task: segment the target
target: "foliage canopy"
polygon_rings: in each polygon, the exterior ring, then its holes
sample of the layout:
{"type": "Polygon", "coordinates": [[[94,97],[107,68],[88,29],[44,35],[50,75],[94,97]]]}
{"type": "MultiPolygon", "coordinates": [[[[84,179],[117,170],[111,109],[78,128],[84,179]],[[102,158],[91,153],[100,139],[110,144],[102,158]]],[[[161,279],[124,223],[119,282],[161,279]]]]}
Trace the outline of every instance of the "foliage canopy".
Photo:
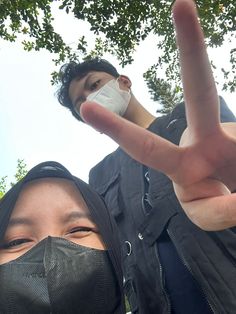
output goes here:
{"type": "MultiPolygon", "coordinates": [[[[18,159],[17,161],[17,165],[16,172],[14,176],[14,182],[11,182],[10,185],[11,187],[17,183],[20,180],[27,174],[27,168],[25,163],[23,159],[18,159]]],[[[7,176],[3,176],[5,177],[0,177],[0,199],[2,198],[7,191],[8,187],[7,176]]]]}
{"type": "MultiPolygon", "coordinates": [[[[134,1],[120,0],[55,0],[0,0],[0,37],[9,41],[14,41],[20,36],[25,50],[39,50],[44,48],[57,56],[54,60],[56,65],[72,60],[80,60],[86,57],[102,56],[104,53],[108,52],[116,56],[122,66],[133,62],[133,54],[138,45],[151,34],[155,35],[157,47],[157,58],[155,63],[144,75],[153,98],[161,100],[168,106],[167,99],[173,103],[180,97],[181,89],[177,52],[171,14],[172,0],[153,0],[149,1],[139,0],[134,1]],[[90,30],[97,36],[93,51],[88,51],[86,40],[84,36],[78,39],[76,50],[75,52],[54,29],[53,24],[54,19],[53,6],[56,5],[58,10],[63,10],[80,20],[87,21],[90,25],[90,30]],[[166,75],[160,79],[156,74],[161,68],[166,75]],[[175,87],[170,94],[166,85],[175,87]],[[165,90],[165,98],[161,96],[165,90]]],[[[226,41],[233,41],[236,37],[235,33],[236,25],[235,21],[236,9],[234,0],[197,0],[196,2],[208,46],[213,47],[221,46],[226,41]]],[[[230,69],[222,69],[225,79],[223,89],[231,92],[235,91],[236,83],[236,48],[232,48],[229,54],[230,69]]],[[[53,83],[57,80],[56,71],[53,75],[53,83]]]]}

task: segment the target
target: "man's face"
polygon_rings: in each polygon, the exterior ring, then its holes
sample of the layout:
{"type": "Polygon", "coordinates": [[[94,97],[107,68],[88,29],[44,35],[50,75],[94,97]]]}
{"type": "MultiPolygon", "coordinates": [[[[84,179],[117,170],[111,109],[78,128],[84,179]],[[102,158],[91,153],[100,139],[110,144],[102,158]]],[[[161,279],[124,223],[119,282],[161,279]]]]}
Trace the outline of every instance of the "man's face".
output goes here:
{"type": "Polygon", "coordinates": [[[95,71],[91,71],[84,77],[80,79],[76,78],[71,82],[69,89],[69,96],[76,112],[79,114],[81,104],[86,101],[87,97],[92,93],[98,90],[104,86],[107,83],[114,78],[113,76],[105,72],[95,71]]]}

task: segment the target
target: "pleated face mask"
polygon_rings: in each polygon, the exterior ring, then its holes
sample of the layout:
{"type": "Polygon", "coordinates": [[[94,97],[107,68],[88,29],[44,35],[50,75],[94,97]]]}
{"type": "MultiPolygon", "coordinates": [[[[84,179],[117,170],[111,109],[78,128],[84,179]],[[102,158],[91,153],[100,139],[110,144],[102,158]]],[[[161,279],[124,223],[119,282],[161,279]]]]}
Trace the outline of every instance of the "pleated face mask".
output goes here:
{"type": "Polygon", "coordinates": [[[112,79],[101,88],[99,90],[92,93],[87,97],[87,100],[96,102],[97,103],[114,113],[118,114],[118,115],[122,116],[124,115],[126,111],[131,98],[131,93],[130,91],[122,90],[119,86],[118,80],[112,79]]]}
{"type": "Polygon", "coordinates": [[[1,284],[0,301],[0,313],[18,313],[22,314],[27,313],[41,314],[52,313],[96,313],[98,314],[115,313],[119,303],[119,295],[117,282],[106,250],[102,250],[94,249],[82,246],[61,238],[48,237],[40,242],[26,253],[22,256],[13,261],[0,265],[0,280],[1,284]]]}
{"type": "Polygon", "coordinates": [[[85,183],[72,175],[60,164],[53,162],[45,162],[32,169],[25,178],[10,190],[0,202],[0,314],[70,314],[74,313],[95,314],[125,314],[120,260],[119,243],[117,237],[117,230],[102,199],[85,183]],[[80,196],[86,204],[88,213],[79,212],[83,217],[83,223],[75,228],[73,223],[69,230],[63,226],[58,228],[56,221],[71,213],[71,207],[63,200],[72,197],[72,190],[77,196],[77,189],[80,196]],[[23,212],[26,219],[35,219],[35,227],[22,227],[14,235],[14,224],[21,219],[23,212]],[[96,224],[104,246],[89,245],[89,239],[98,239],[91,225],[96,224]],[[35,202],[33,207],[29,196],[30,188],[37,188],[40,186],[46,190],[51,189],[49,194],[43,194],[38,190],[37,194],[31,194],[35,202]],[[60,178],[68,180],[73,183],[65,185],[65,189],[59,188],[65,184],[57,183],[58,190],[52,188],[60,178]],[[37,230],[45,230],[45,226],[53,232],[52,238],[49,231],[37,241],[37,230]],[[56,180],[48,179],[49,184],[41,184],[46,180],[36,181],[37,179],[56,178],[56,180]],[[87,214],[91,216],[92,222],[88,224],[88,232],[85,223],[88,219],[87,214]],[[60,190],[65,197],[60,199],[60,190]],[[59,230],[59,235],[55,234],[55,230],[59,230]],[[49,201],[56,198],[56,203],[49,201]],[[26,230],[30,228],[28,236],[26,230]],[[72,185],[73,189],[68,188],[72,185]]]}

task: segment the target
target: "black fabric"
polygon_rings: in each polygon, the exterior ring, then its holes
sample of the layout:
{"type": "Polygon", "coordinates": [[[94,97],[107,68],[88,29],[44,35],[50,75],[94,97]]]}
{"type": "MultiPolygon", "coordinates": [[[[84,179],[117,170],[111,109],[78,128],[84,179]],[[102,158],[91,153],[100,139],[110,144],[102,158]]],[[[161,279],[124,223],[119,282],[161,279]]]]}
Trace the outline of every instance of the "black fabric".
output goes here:
{"type": "MultiPolygon", "coordinates": [[[[145,188],[144,170],[142,165],[131,158],[119,147],[116,151],[106,157],[90,171],[90,183],[103,197],[109,209],[113,215],[119,228],[119,235],[123,252],[123,264],[125,276],[125,289],[134,313],[148,314],[152,313],[159,314],[171,313],[170,301],[165,288],[165,277],[156,245],[163,231],[167,230],[173,244],[182,260],[203,292],[214,313],[221,314],[236,314],[236,237],[233,228],[218,232],[206,232],[195,226],[186,216],[175,195],[171,181],[162,173],[148,168],[149,189],[146,193],[145,188]],[[145,196],[152,208],[144,206],[143,197],[145,196]],[[129,242],[128,250],[126,243],[129,242]]],[[[156,119],[150,126],[149,130],[177,144],[186,126],[186,121],[184,103],[177,105],[171,114],[156,119]]],[[[227,107],[223,99],[221,97],[221,122],[236,122],[235,117],[227,107]]]]}
{"type": "Polygon", "coordinates": [[[76,313],[91,314],[110,314],[117,313],[120,301],[119,290],[110,259],[106,250],[99,250],[85,247],[61,238],[48,237],[40,242],[26,253],[13,261],[0,265],[0,282],[2,283],[0,295],[0,313],[4,314],[15,313],[27,314],[32,313],[48,314],[52,313],[59,314],[72,314],[76,313]]]}
{"type": "MultiPolygon", "coordinates": [[[[171,314],[197,314],[201,313],[208,314],[212,314],[212,311],[201,288],[189,270],[179,256],[173,243],[165,230],[164,230],[158,239],[157,244],[157,252],[163,272],[164,281],[163,286],[171,305],[171,314]]],[[[144,181],[145,201],[142,205],[147,213],[151,212],[151,207],[148,192],[150,179],[148,170],[146,166],[143,166],[144,176],[144,181]]]]}
{"type": "Polygon", "coordinates": [[[171,314],[202,314],[211,314],[213,313],[201,288],[189,270],[183,262],[177,252],[172,241],[170,239],[166,231],[164,231],[158,240],[157,247],[160,259],[160,262],[163,268],[165,283],[164,287],[167,293],[169,299],[171,303],[171,314]]]}
{"type": "Polygon", "coordinates": [[[65,167],[58,163],[53,161],[49,161],[40,164],[31,169],[25,177],[20,181],[8,192],[5,195],[0,202],[0,241],[3,239],[11,214],[17,199],[25,183],[39,178],[54,177],[69,179],[73,181],[82,195],[90,211],[93,220],[97,226],[108,251],[109,258],[110,258],[118,281],[121,298],[120,307],[116,313],[121,314],[125,312],[123,298],[123,278],[120,260],[120,249],[117,234],[117,228],[106,207],[103,200],[100,197],[89,185],[71,174],[65,167]]]}

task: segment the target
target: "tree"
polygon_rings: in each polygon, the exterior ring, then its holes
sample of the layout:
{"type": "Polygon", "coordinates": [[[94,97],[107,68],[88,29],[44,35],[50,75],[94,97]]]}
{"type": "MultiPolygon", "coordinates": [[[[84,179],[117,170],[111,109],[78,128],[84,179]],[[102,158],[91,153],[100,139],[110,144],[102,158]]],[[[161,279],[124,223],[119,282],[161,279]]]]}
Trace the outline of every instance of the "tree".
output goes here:
{"type": "MultiPolygon", "coordinates": [[[[171,18],[171,7],[173,2],[169,0],[153,0],[149,1],[139,0],[135,1],[119,0],[60,0],[56,1],[50,0],[40,0],[36,1],[30,0],[0,0],[0,37],[6,40],[15,41],[18,36],[23,38],[22,42],[25,49],[29,51],[34,49],[39,50],[44,48],[56,55],[55,64],[58,65],[69,60],[81,60],[87,56],[101,56],[107,52],[115,55],[123,66],[133,62],[133,54],[138,45],[151,34],[156,35],[157,51],[157,61],[144,75],[153,99],[161,99],[166,111],[168,107],[167,99],[173,104],[176,98],[180,98],[182,92],[179,73],[179,68],[173,26],[171,18]],[[72,47],[66,44],[62,37],[54,31],[52,9],[56,3],[58,10],[65,10],[68,14],[72,14],[79,20],[87,21],[90,25],[90,29],[96,36],[95,45],[93,51],[88,51],[86,39],[82,36],[78,41],[75,52],[72,47]],[[153,72],[160,73],[160,69],[165,72],[163,77],[156,77],[153,72]],[[167,88],[168,83],[171,89],[167,88]]],[[[236,13],[235,0],[196,0],[199,9],[199,13],[208,46],[213,47],[219,47],[226,41],[234,41],[236,25],[235,20],[236,13]]],[[[229,55],[230,67],[222,70],[225,81],[222,88],[231,92],[235,91],[236,85],[236,48],[232,48],[229,55]]],[[[55,71],[52,75],[52,80],[55,84],[57,76],[55,71]]]]}
{"type": "Polygon", "coordinates": [[[7,188],[7,176],[3,176],[5,177],[1,177],[0,180],[0,199],[3,197],[6,192],[7,188]]]}
{"type": "MultiPolygon", "coordinates": [[[[13,186],[27,174],[26,164],[25,163],[23,159],[18,159],[17,162],[17,166],[15,176],[14,174],[15,181],[10,183],[11,188],[13,186]]],[[[5,176],[0,178],[0,199],[2,198],[7,191],[8,187],[7,180],[7,176],[5,176]]]]}

